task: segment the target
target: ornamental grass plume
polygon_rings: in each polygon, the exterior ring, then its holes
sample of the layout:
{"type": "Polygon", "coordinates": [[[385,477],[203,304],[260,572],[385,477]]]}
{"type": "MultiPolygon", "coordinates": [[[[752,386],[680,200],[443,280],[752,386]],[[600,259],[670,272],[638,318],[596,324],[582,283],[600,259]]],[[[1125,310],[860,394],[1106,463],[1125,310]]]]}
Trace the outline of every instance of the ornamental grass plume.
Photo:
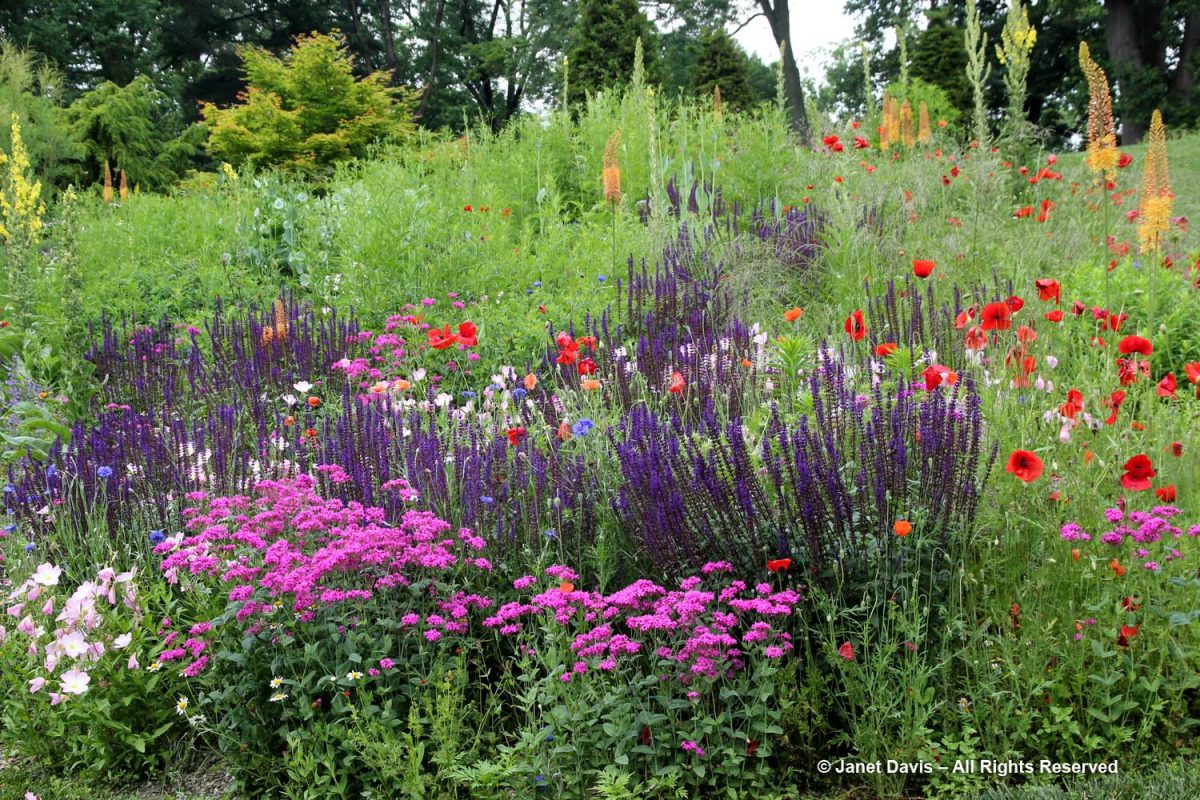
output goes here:
{"type": "Polygon", "coordinates": [[[621,130],[619,127],[609,138],[605,147],[603,159],[603,171],[602,175],[604,198],[606,202],[615,205],[619,204],[621,199],[621,178],[618,147],[620,140],[621,130]]]}
{"type": "Polygon", "coordinates": [[[1166,145],[1166,133],[1160,110],[1155,109],[1152,116],[1142,184],[1138,222],[1138,233],[1142,253],[1159,248],[1161,234],[1168,232],[1174,197],[1170,187],[1166,145]]]}
{"type": "Polygon", "coordinates": [[[1088,114],[1087,164],[1093,172],[1102,173],[1106,180],[1113,180],[1120,155],[1117,147],[1111,95],[1107,78],[1102,68],[1092,59],[1086,42],[1081,42],[1079,50],[1080,65],[1087,80],[1089,93],[1088,114]]]}
{"type": "Polygon", "coordinates": [[[926,103],[923,101],[919,103],[917,142],[921,144],[929,143],[932,139],[932,135],[928,108],[926,103]]]}

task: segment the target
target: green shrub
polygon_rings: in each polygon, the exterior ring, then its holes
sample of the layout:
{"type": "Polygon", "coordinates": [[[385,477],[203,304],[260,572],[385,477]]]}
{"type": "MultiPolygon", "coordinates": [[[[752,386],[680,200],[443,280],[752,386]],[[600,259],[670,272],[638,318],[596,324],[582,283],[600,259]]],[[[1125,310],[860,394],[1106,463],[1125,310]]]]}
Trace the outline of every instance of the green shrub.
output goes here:
{"type": "Polygon", "coordinates": [[[248,87],[240,104],[222,110],[209,102],[202,106],[202,114],[209,129],[208,152],[235,164],[278,165],[293,169],[307,170],[366,155],[368,146],[377,141],[397,141],[409,136],[414,128],[411,118],[414,95],[388,86],[388,76],[380,71],[356,80],[353,74],[354,64],[343,40],[335,35],[300,36],[288,54],[281,59],[260,48],[247,47],[240,50],[248,87]]]}

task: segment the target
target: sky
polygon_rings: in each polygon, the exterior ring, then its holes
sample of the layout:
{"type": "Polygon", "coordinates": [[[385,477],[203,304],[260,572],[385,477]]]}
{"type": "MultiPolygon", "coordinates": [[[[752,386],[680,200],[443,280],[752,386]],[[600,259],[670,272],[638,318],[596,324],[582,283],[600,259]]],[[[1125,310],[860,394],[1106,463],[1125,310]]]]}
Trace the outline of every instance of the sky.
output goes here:
{"type": "MultiPolygon", "coordinates": [[[[853,36],[854,22],[844,11],[843,0],[791,0],[791,28],[792,42],[802,74],[819,82],[823,76],[829,52],[836,43],[853,36]]],[[[735,36],[736,40],[749,52],[757,55],[767,64],[778,60],[778,43],[774,42],[769,25],[764,18],[760,17],[753,20],[735,36]]]]}

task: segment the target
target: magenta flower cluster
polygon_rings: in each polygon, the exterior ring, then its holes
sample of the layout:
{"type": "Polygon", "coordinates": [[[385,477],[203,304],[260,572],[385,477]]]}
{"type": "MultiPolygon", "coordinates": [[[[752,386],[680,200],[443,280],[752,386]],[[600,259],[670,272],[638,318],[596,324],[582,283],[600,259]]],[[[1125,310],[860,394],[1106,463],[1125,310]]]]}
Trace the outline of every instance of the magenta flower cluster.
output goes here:
{"type": "MultiPolygon", "coordinates": [[[[370,599],[379,592],[452,571],[492,571],[491,563],[479,554],[486,542],[465,528],[453,532],[450,525],[429,512],[408,510],[396,524],[389,523],[382,509],[320,497],[314,477],[301,475],[291,479],[259,482],[254,498],[239,495],[211,498],[199,491],[188,496],[196,505],[185,510],[187,533],[158,544],[154,551],[164,556],[161,566],[169,582],[214,579],[227,587],[229,601],[241,604],[235,618],[256,630],[277,607],[286,607],[299,623],[313,620],[320,609],[370,599]]],[[[400,620],[405,628],[421,630],[426,639],[433,642],[448,634],[466,634],[470,608],[486,609],[493,603],[489,598],[459,592],[432,598],[434,611],[425,615],[410,612],[400,620]]],[[[177,646],[174,633],[166,632],[160,662],[192,657],[188,672],[199,673],[207,663],[203,636],[212,626],[202,622],[190,628],[188,638],[177,646]]]]}
{"type": "MultiPolygon", "coordinates": [[[[699,678],[716,679],[744,668],[752,654],[778,659],[793,648],[790,636],[778,624],[792,613],[801,598],[794,590],[775,591],[768,583],[751,588],[738,579],[719,587],[707,588],[700,576],[686,577],[674,591],[644,579],[610,594],[574,589],[575,572],[558,564],[545,570],[546,576],[560,581],[527,599],[503,604],[482,623],[507,637],[520,634],[528,624],[552,622],[574,635],[570,646],[577,660],[560,678],[566,682],[593,669],[605,672],[617,669],[624,661],[635,658],[658,659],[653,665],[661,675],[688,684],[699,678]]],[[[540,582],[532,576],[524,576],[513,583],[517,590],[533,589],[540,582]]],[[[730,570],[729,564],[715,563],[700,570],[707,576],[730,570]]]]}
{"type": "MultiPolygon", "coordinates": [[[[1183,553],[1172,544],[1187,537],[1194,539],[1200,536],[1200,525],[1193,525],[1185,529],[1172,520],[1183,512],[1175,506],[1155,506],[1148,511],[1127,511],[1119,506],[1105,509],[1105,519],[1112,527],[1099,535],[1099,542],[1112,547],[1120,547],[1130,543],[1136,545],[1133,553],[1144,561],[1143,567],[1151,571],[1158,571],[1161,566],[1159,562],[1151,559],[1151,545],[1163,550],[1162,559],[1167,562],[1183,558],[1183,553]]],[[[1077,522],[1068,522],[1060,528],[1061,539],[1070,542],[1089,542],[1093,537],[1077,522]]]]}
{"type": "MultiPolygon", "coordinates": [[[[322,610],[369,601],[377,595],[431,577],[439,579],[415,594],[397,620],[402,631],[432,644],[450,637],[513,637],[551,624],[571,639],[572,662],[558,677],[566,683],[591,671],[610,672],[630,662],[690,686],[697,679],[715,680],[743,669],[753,656],[777,660],[794,647],[782,624],[802,599],[796,592],[761,583],[752,587],[740,580],[722,581],[732,565],[714,561],[672,590],[645,579],[609,594],[574,588],[579,575],[567,565],[550,566],[541,580],[529,574],[513,581],[514,590],[532,596],[506,603],[462,590],[473,576],[492,571],[484,540],[467,529],[452,530],[450,525],[429,512],[409,510],[393,525],[382,509],[320,496],[314,477],[304,475],[257,484],[255,497],[188,495],[195,505],[185,510],[187,532],[160,542],[155,551],[164,556],[161,567],[170,583],[216,582],[224,586],[230,601],[239,605],[235,617],[252,634],[264,629],[277,609],[286,609],[288,626],[313,621],[322,610]]],[[[193,677],[206,669],[213,624],[205,621],[177,631],[164,619],[160,662],[185,662],[183,673],[193,677]]]]}

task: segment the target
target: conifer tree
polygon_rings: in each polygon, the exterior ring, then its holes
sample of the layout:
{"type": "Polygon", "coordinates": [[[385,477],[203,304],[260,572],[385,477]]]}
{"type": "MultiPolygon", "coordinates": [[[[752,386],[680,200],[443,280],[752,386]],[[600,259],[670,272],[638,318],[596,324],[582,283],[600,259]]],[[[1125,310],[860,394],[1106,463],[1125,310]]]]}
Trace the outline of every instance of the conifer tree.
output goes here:
{"type": "Polygon", "coordinates": [[[637,41],[642,40],[644,65],[647,84],[657,84],[660,78],[658,40],[653,26],[639,7],[637,0],[582,0],[579,6],[579,17],[568,53],[570,78],[568,102],[573,105],[583,102],[588,94],[625,85],[632,74],[637,41]]]}
{"type": "Polygon", "coordinates": [[[749,82],[746,56],[732,39],[723,29],[714,27],[707,30],[701,38],[699,44],[699,53],[693,80],[694,89],[697,96],[703,98],[712,96],[715,88],[719,86],[723,103],[731,109],[743,111],[750,109],[754,102],[754,95],[749,82]]]}

